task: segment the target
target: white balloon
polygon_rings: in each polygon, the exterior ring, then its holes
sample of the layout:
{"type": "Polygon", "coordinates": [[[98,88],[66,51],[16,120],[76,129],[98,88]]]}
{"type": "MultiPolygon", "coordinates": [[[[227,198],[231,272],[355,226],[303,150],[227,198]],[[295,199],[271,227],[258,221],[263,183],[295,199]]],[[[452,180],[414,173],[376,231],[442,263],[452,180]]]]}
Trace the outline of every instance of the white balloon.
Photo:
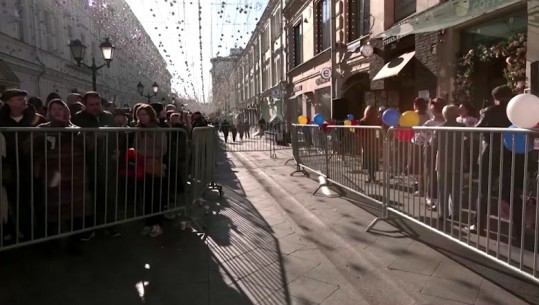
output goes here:
{"type": "Polygon", "coordinates": [[[511,99],[508,104],[506,112],[509,119],[513,124],[521,128],[532,128],[536,126],[539,122],[539,97],[531,94],[519,94],[511,99]]]}

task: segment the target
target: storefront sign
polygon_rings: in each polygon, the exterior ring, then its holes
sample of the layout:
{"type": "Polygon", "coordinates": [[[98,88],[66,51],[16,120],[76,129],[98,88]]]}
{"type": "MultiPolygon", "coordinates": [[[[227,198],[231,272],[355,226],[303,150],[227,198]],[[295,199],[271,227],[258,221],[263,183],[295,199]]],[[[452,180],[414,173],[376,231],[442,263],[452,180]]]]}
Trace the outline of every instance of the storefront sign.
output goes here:
{"type": "Polygon", "coordinates": [[[319,85],[329,82],[329,79],[325,79],[321,77],[319,78],[317,78],[315,82],[318,86],[319,85]]]}
{"type": "Polygon", "coordinates": [[[331,69],[326,67],[326,68],[321,69],[320,72],[320,77],[327,80],[328,79],[331,77],[331,69]]]}

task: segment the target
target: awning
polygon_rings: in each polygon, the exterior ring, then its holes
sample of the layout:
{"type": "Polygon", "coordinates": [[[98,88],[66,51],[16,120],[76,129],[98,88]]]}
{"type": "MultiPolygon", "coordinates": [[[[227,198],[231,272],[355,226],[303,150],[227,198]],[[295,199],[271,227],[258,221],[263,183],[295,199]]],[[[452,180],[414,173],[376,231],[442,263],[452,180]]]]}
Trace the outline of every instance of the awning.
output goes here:
{"type": "Polygon", "coordinates": [[[0,60],[0,84],[13,85],[19,85],[20,81],[16,74],[14,73],[6,62],[2,60],[0,60]]]}
{"type": "Polygon", "coordinates": [[[417,13],[409,18],[405,21],[391,28],[378,36],[382,38],[401,37],[412,34],[432,32],[450,28],[466,22],[485,14],[488,14],[503,8],[520,3],[524,4],[527,0],[495,0],[491,1],[477,0],[451,0],[425,11],[417,13]]]}
{"type": "Polygon", "coordinates": [[[415,51],[411,51],[413,52],[406,53],[396,58],[385,64],[381,70],[377,74],[373,79],[373,81],[387,78],[392,77],[398,75],[401,71],[409,62],[415,55],[415,51]]]}
{"type": "Polygon", "coordinates": [[[361,39],[358,39],[348,44],[347,49],[348,52],[353,53],[357,51],[357,50],[361,48],[362,43],[361,39]]]}

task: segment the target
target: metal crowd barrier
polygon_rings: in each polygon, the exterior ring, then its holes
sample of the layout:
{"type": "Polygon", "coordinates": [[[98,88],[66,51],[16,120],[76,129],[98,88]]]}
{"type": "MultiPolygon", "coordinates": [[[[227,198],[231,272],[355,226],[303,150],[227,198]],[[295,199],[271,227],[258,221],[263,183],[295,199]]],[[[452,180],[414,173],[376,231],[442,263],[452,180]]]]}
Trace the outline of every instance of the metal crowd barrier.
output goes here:
{"type": "Polygon", "coordinates": [[[191,176],[190,174],[193,196],[193,202],[195,202],[202,197],[205,191],[209,189],[217,189],[222,196],[222,187],[215,183],[216,158],[217,150],[216,145],[218,145],[214,127],[208,126],[210,127],[198,127],[193,129],[192,136],[192,149],[191,176]]]}
{"type": "Polygon", "coordinates": [[[223,152],[238,152],[261,151],[269,151],[271,157],[275,157],[276,151],[279,150],[290,149],[290,142],[285,123],[272,123],[253,126],[243,127],[230,124],[225,127],[221,124],[216,126],[215,125],[219,141],[219,150],[223,152]]]}
{"type": "Polygon", "coordinates": [[[126,222],[172,212],[187,215],[190,197],[187,173],[188,151],[188,133],[183,129],[159,128],[0,128],[0,153],[2,157],[0,164],[0,251],[20,246],[107,227],[126,222]]]}
{"type": "Polygon", "coordinates": [[[466,247],[495,262],[539,283],[538,265],[539,261],[539,208],[537,201],[539,190],[539,131],[501,128],[417,127],[410,129],[391,128],[387,131],[377,126],[329,126],[326,131],[315,125],[293,125],[293,153],[298,169],[292,174],[308,170],[326,178],[328,186],[335,185],[373,200],[382,211],[382,217],[376,219],[366,230],[371,229],[378,221],[396,217],[406,218],[466,247]]]}

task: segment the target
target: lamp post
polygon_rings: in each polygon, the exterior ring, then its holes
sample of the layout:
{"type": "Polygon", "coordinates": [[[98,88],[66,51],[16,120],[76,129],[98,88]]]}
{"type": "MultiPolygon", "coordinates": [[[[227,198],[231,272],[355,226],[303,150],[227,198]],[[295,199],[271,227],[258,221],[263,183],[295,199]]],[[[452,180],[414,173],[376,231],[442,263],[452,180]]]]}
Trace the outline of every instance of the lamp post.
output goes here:
{"type": "Polygon", "coordinates": [[[145,95],[143,94],[144,90],[144,86],[140,81],[137,85],[137,90],[141,97],[146,97],[149,105],[151,102],[151,97],[154,96],[156,96],[159,89],[159,87],[157,83],[155,81],[152,85],[152,89],[154,94],[152,95],[149,92],[145,95]]]}
{"type": "Polygon", "coordinates": [[[97,91],[97,72],[106,65],[109,69],[114,56],[115,48],[111,43],[107,37],[104,42],[100,44],[101,55],[106,62],[98,67],[95,63],[95,57],[92,57],[92,64],[91,66],[84,63],[83,61],[85,53],[87,47],[78,39],[76,40],[72,40],[69,44],[70,51],[78,66],[84,66],[92,71],[92,85],[93,91],[97,91]]]}

